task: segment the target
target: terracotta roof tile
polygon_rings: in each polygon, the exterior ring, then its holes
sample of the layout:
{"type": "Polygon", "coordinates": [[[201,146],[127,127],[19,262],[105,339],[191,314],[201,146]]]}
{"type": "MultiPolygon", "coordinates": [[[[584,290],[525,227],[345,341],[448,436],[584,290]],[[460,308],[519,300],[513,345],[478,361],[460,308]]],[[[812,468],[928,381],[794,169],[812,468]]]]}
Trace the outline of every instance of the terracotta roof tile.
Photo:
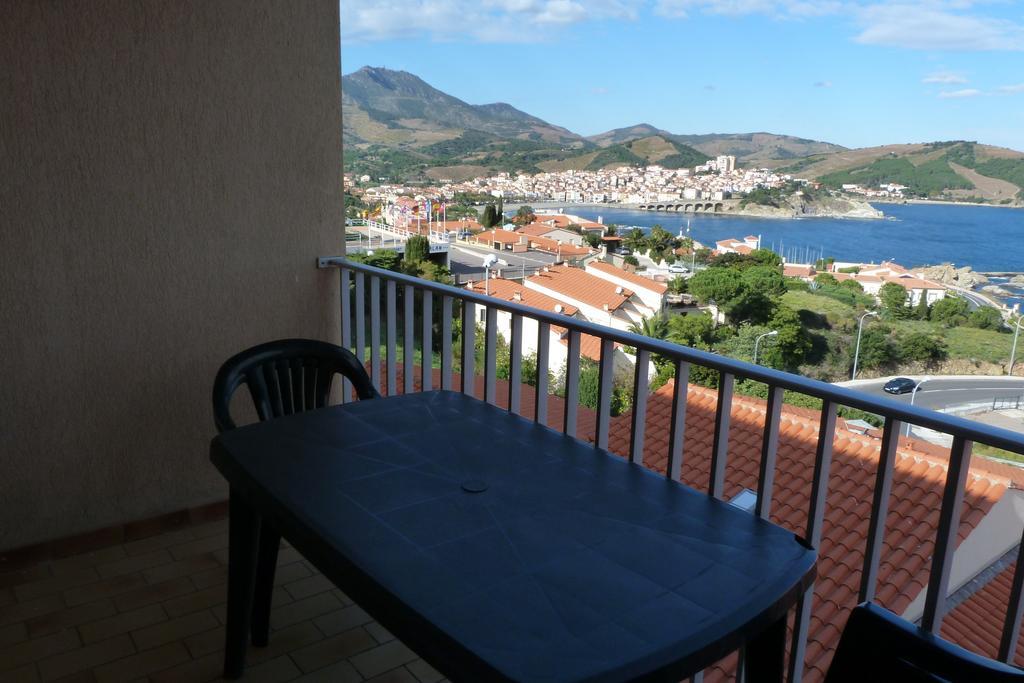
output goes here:
{"type": "Polygon", "coordinates": [[[592,261],[585,266],[587,271],[594,270],[619,278],[632,284],[637,288],[648,290],[660,294],[664,294],[667,290],[667,285],[617,267],[611,264],[600,261],[592,261]]]}
{"type": "MultiPolygon", "coordinates": [[[[500,299],[551,312],[556,311],[556,306],[561,308],[562,313],[571,317],[578,313],[578,308],[537,291],[526,287],[522,283],[500,278],[491,278],[489,286],[490,296],[500,299]],[[516,299],[517,293],[520,298],[516,299]]],[[[470,284],[469,289],[482,294],[488,286],[484,281],[477,281],[470,284]]]]}
{"type": "Polygon", "coordinates": [[[613,283],[586,272],[582,269],[565,266],[551,266],[527,278],[527,283],[533,283],[577,301],[582,302],[599,309],[607,305],[610,311],[618,310],[634,293],[630,290],[618,287],[613,283]]]}
{"type": "MultiPolygon", "coordinates": [[[[945,616],[940,631],[941,636],[967,649],[990,658],[996,658],[1001,640],[1002,628],[1010,598],[1015,562],[997,575],[967,599],[958,605],[945,616]]],[[[1013,662],[1017,666],[1024,666],[1024,634],[1018,632],[1016,653],[1013,662]]]]}
{"type": "MultiPolygon", "coordinates": [[[[809,629],[809,643],[820,643],[820,651],[808,647],[806,681],[821,681],[850,609],[856,605],[880,441],[837,428],[815,590],[815,607],[809,629]],[[817,608],[824,603],[830,606],[823,612],[817,608]]],[[[879,603],[900,614],[919,593],[926,581],[947,461],[917,448],[904,439],[898,448],[878,581],[879,603]]],[[[816,411],[792,409],[785,405],[780,433],[771,520],[802,535],[806,527],[811,480],[819,425],[816,411]]],[[[726,487],[729,496],[742,488],[757,489],[765,402],[737,395],[733,400],[726,487]]],[[[708,481],[716,399],[716,391],[692,385],[688,387],[683,469],[683,482],[705,491],[708,481]]],[[[667,422],[671,415],[673,385],[671,381],[648,398],[644,465],[663,473],[667,465],[668,433],[667,422]]],[[[964,498],[960,537],[965,537],[1001,495],[1010,481],[986,468],[972,468],[964,498]]],[[[621,455],[628,454],[631,414],[626,413],[613,419],[609,432],[610,450],[621,455]]],[[[729,668],[721,662],[706,680],[724,680],[729,668]]]]}

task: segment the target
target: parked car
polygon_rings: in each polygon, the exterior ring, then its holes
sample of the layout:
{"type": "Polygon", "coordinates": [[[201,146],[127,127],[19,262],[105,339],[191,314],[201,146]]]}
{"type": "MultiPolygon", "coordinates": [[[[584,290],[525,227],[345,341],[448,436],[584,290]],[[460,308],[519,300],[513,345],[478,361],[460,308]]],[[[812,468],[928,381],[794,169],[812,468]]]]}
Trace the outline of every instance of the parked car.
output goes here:
{"type": "Polygon", "coordinates": [[[689,272],[688,268],[680,264],[670,264],[667,269],[669,273],[678,274],[684,274],[689,272]]]}
{"type": "Polygon", "coordinates": [[[898,395],[912,392],[917,385],[916,381],[912,379],[904,377],[898,377],[891,380],[884,385],[883,390],[888,393],[898,395]]]}
{"type": "Polygon", "coordinates": [[[632,255],[632,251],[629,249],[624,247],[620,247],[614,252],[622,256],[627,256],[632,255]]]}

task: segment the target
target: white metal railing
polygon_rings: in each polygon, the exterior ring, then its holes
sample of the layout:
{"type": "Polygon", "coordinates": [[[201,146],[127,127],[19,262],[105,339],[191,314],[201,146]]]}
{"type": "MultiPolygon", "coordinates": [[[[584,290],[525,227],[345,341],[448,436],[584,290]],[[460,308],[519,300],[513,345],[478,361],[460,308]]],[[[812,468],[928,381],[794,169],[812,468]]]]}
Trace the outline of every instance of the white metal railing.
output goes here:
{"type": "MultiPolygon", "coordinates": [[[[529,317],[538,323],[537,356],[537,395],[533,420],[546,425],[548,414],[549,329],[553,324],[568,329],[563,432],[577,436],[581,335],[588,334],[601,339],[598,403],[594,442],[601,447],[607,447],[611,404],[614,342],[636,348],[632,428],[628,458],[643,465],[648,370],[652,354],[673,360],[675,382],[670,427],[667,476],[679,482],[684,461],[687,390],[691,364],[718,371],[718,390],[708,494],[721,498],[724,490],[733,388],[737,377],[749,378],[769,386],[755,514],[768,520],[771,508],[783,393],[786,389],[819,398],[822,405],[807,521],[803,539],[816,549],[820,546],[838,406],[848,406],[883,416],[884,424],[859,591],[860,602],[874,599],[899,435],[904,422],[953,436],[928,582],[922,628],[937,634],[945,614],[951,563],[960,524],[960,514],[973,442],[1024,454],[1024,435],[788,373],[495,298],[478,293],[332,257],[322,257],[317,265],[340,270],[342,344],[365,363],[366,283],[369,279],[370,372],[375,385],[380,386],[381,358],[380,288],[385,282],[385,300],[387,394],[395,394],[397,357],[396,292],[402,286],[404,303],[404,390],[414,391],[414,293],[422,292],[421,379],[423,391],[432,387],[434,297],[440,297],[440,389],[452,389],[453,361],[452,335],[453,305],[458,301],[463,319],[461,364],[462,392],[474,396],[476,307],[485,307],[484,401],[496,402],[497,311],[511,314],[509,410],[520,413],[522,322],[529,317]]],[[[1018,562],[1005,621],[1000,659],[1009,662],[1013,659],[1024,602],[1024,561],[1018,562]]],[[[810,586],[798,604],[790,660],[789,681],[801,680],[814,585],[810,586]]]]}

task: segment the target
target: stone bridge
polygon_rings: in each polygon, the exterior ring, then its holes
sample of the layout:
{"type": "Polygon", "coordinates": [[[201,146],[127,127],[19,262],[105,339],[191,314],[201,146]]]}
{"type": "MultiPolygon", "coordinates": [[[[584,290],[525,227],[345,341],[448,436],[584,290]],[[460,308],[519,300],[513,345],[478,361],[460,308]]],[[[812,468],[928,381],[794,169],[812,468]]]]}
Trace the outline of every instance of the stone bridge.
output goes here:
{"type": "Polygon", "coordinates": [[[672,200],[638,204],[637,208],[641,210],[694,213],[727,213],[737,209],[741,200],[737,199],[726,199],[722,200],[672,200]]]}

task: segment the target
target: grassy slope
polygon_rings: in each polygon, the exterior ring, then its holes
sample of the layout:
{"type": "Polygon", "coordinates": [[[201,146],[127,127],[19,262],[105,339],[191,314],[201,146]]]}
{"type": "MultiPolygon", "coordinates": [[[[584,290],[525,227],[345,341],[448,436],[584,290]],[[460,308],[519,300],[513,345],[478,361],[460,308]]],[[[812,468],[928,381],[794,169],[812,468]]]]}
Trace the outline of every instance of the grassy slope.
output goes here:
{"type": "MultiPolygon", "coordinates": [[[[947,346],[949,358],[955,358],[984,361],[997,364],[1007,362],[1011,351],[1012,335],[993,331],[962,326],[951,328],[942,328],[926,321],[906,320],[904,321],[885,321],[898,333],[920,332],[933,334],[940,333],[947,346]]],[[[789,291],[783,297],[783,302],[797,310],[805,309],[828,317],[834,320],[846,319],[853,321],[858,314],[852,307],[831,298],[803,291],[789,291]]]]}

